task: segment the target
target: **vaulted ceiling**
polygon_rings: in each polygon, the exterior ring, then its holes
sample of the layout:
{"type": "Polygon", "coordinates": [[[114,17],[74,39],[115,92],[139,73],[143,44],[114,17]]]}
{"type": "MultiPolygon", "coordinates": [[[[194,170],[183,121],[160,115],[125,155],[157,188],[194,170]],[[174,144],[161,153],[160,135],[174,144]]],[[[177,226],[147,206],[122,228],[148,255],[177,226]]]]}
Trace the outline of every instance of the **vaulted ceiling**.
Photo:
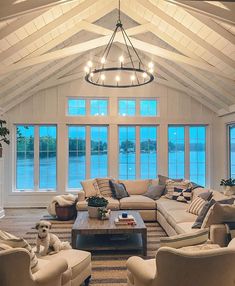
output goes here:
{"type": "MultiPolygon", "coordinates": [[[[230,2],[208,1],[141,0],[121,0],[121,18],[127,33],[130,37],[135,47],[146,62],[150,60],[155,62],[155,82],[184,92],[220,115],[224,115],[235,111],[235,3],[230,2]]],[[[116,23],[118,0],[42,0],[38,1],[24,0],[0,0],[0,107],[2,112],[6,112],[38,91],[50,87],[84,77],[83,67],[90,57],[96,61],[102,49],[108,42],[116,23]]],[[[121,37],[117,36],[115,43],[116,49],[123,49],[123,42],[121,37]]]]}

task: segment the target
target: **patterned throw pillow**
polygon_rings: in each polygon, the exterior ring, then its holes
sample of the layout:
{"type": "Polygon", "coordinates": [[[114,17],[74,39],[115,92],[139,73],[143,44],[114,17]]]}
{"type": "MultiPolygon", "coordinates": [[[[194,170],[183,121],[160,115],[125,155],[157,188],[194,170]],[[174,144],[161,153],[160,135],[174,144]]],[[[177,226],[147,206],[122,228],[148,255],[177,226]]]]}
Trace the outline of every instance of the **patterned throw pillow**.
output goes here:
{"type": "Polygon", "coordinates": [[[174,188],[185,189],[187,189],[191,187],[190,182],[189,180],[175,181],[170,179],[166,181],[166,193],[165,197],[169,199],[173,199],[172,198],[174,192],[174,188]]]}
{"type": "Polygon", "coordinates": [[[185,189],[174,188],[174,190],[173,194],[172,199],[177,201],[186,203],[190,203],[192,191],[191,188],[185,189]]]}
{"type": "Polygon", "coordinates": [[[30,257],[30,264],[32,272],[34,272],[36,265],[37,267],[38,262],[37,258],[34,252],[31,247],[26,240],[22,239],[24,238],[17,237],[9,233],[0,230],[0,243],[3,244],[7,245],[13,248],[22,248],[26,249],[29,253],[30,257]]]}
{"type": "Polygon", "coordinates": [[[96,181],[98,185],[99,191],[101,196],[106,197],[112,197],[112,192],[109,182],[112,179],[110,178],[97,178],[96,181]]]}
{"type": "Polygon", "coordinates": [[[127,192],[124,184],[120,183],[121,184],[117,183],[116,183],[111,180],[109,180],[110,188],[111,186],[112,194],[113,198],[121,200],[120,199],[127,197],[129,197],[129,196],[128,192],[127,192]]]}
{"type": "Polygon", "coordinates": [[[187,210],[187,212],[197,215],[199,215],[199,214],[203,208],[206,203],[207,202],[203,199],[199,197],[196,197],[190,204],[187,210]]]}

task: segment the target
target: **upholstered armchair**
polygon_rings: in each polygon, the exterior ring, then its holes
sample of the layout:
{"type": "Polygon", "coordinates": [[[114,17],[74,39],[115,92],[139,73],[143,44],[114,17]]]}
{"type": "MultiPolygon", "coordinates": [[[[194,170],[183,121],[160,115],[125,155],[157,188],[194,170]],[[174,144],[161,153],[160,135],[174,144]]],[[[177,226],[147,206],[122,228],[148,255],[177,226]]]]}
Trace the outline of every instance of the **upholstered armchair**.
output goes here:
{"type": "Polygon", "coordinates": [[[89,252],[77,250],[64,250],[54,255],[50,255],[46,256],[42,259],[38,259],[38,269],[33,273],[31,272],[30,265],[30,259],[29,252],[22,248],[12,248],[14,249],[0,251],[0,285],[3,286],[75,286],[82,285],[84,280],[86,286],[89,284],[89,280],[91,273],[91,257],[89,252]]]}
{"type": "Polygon", "coordinates": [[[219,286],[223,285],[230,286],[235,286],[235,248],[222,248],[210,250],[206,250],[195,252],[167,247],[161,247],[157,252],[155,259],[144,260],[139,257],[132,257],[127,260],[127,270],[128,286],[209,286],[207,285],[219,286]]]}

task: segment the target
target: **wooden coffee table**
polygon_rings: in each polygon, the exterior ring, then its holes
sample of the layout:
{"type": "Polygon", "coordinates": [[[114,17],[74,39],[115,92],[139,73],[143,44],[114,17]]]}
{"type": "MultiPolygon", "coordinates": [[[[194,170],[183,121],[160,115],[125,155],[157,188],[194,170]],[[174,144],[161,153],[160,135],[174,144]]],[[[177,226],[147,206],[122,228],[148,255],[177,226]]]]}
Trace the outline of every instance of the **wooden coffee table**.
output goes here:
{"type": "Polygon", "coordinates": [[[115,219],[118,215],[122,214],[122,211],[112,211],[109,220],[100,220],[93,218],[89,218],[87,211],[78,211],[77,217],[72,228],[72,247],[91,251],[94,250],[142,250],[143,255],[146,256],[147,254],[147,229],[145,225],[143,220],[140,215],[137,211],[126,211],[135,218],[137,224],[133,226],[129,225],[115,225],[115,219]]]}

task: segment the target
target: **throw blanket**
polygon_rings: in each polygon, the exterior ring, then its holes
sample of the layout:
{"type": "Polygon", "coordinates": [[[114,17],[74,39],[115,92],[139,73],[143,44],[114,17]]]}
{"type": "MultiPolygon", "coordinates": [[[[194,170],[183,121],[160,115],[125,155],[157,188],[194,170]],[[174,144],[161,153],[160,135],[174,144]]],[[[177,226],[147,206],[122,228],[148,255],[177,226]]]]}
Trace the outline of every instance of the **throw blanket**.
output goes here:
{"type": "Polygon", "coordinates": [[[235,239],[235,222],[226,222],[225,224],[228,236],[228,240],[231,241],[234,237],[235,239]]]}
{"type": "Polygon", "coordinates": [[[69,206],[74,205],[77,197],[71,194],[66,194],[68,195],[59,195],[52,198],[52,201],[47,208],[49,214],[53,216],[56,216],[56,213],[55,206],[57,202],[60,206],[69,206]]]}

